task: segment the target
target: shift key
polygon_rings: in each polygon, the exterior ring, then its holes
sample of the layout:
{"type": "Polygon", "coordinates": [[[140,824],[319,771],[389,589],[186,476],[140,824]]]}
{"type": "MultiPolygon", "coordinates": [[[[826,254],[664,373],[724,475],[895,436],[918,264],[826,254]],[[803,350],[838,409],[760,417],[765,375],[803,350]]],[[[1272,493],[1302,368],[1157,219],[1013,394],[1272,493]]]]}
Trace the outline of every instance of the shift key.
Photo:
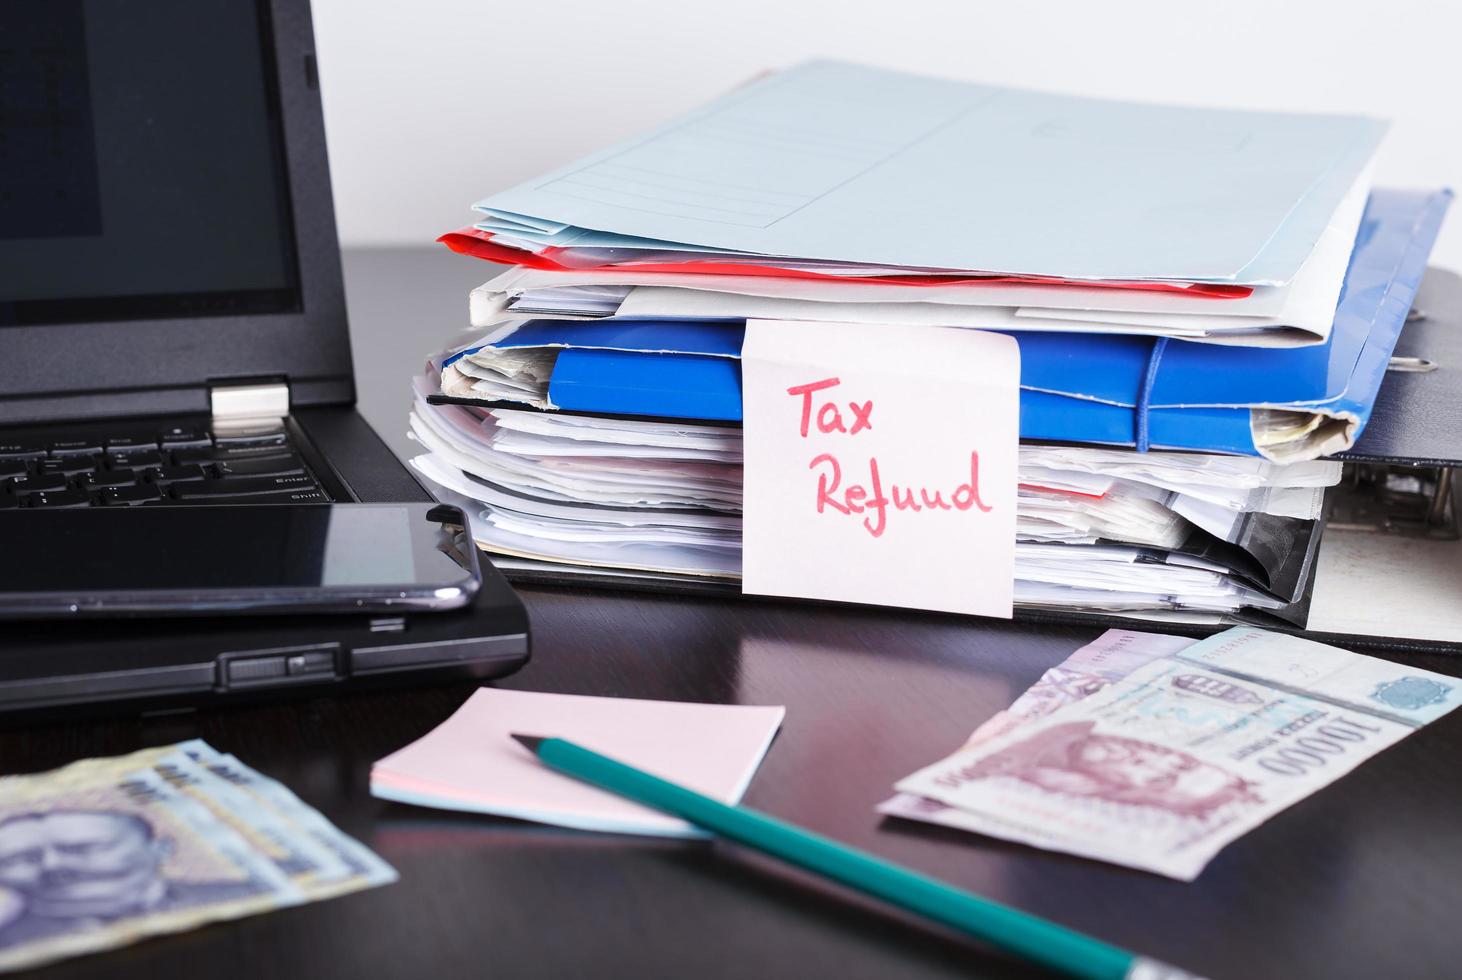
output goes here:
{"type": "Polygon", "coordinates": [[[314,489],[315,483],[308,475],[228,478],[173,484],[172,495],[178,500],[201,499],[216,499],[230,497],[246,497],[277,493],[281,491],[314,489]]]}
{"type": "Polygon", "coordinates": [[[303,474],[305,470],[302,460],[296,455],[259,458],[240,458],[221,460],[215,464],[216,473],[221,477],[243,477],[276,476],[303,474]]]}

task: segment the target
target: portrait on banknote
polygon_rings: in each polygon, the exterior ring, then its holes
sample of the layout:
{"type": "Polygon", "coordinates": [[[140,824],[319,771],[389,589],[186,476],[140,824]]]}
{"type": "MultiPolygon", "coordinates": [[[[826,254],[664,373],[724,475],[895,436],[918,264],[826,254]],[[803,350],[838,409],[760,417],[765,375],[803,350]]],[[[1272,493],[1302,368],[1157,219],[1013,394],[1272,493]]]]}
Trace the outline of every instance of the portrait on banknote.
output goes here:
{"type": "Polygon", "coordinates": [[[1055,725],[982,758],[960,773],[964,779],[1006,779],[1077,800],[1105,802],[1153,808],[1178,817],[1203,819],[1236,806],[1260,802],[1249,781],[1171,746],[1096,731],[1094,722],[1085,720],[1055,725]]]}
{"type": "Polygon", "coordinates": [[[247,876],[227,877],[224,868],[210,869],[200,855],[178,856],[175,839],[160,832],[144,815],[119,809],[57,809],[7,813],[0,817],[0,888],[5,889],[7,917],[0,925],[0,948],[139,916],[175,911],[242,898],[268,890],[268,886],[247,876]]]}

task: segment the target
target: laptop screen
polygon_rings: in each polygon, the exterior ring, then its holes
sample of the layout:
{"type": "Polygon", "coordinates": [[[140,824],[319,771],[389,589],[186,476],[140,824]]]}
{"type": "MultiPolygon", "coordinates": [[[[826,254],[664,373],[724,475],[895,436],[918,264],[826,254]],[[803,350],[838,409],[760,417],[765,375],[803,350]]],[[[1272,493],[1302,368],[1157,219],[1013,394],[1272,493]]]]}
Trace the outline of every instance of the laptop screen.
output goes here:
{"type": "Polygon", "coordinates": [[[258,0],[0,0],[0,326],[300,311],[301,294],[266,2],[258,0]]]}

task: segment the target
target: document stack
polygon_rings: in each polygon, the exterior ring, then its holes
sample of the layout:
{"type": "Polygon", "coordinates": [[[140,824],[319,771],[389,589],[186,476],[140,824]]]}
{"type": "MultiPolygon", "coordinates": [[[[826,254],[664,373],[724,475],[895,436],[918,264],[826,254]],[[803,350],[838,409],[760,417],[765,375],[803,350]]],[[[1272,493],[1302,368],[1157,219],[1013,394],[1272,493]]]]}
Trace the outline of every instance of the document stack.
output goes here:
{"type": "Polygon", "coordinates": [[[897,362],[907,330],[980,329],[1018,339],[1020,440],[1014,600],[1022,608],[1199,622],[1303,623],[1327,495],[1343,474],[1333,455],[1350,448],[1366,424],[1451,194],[1373,190],[1370,171],[1385,125],[1360,117],[1171,108],[994,88],[819,61],[762,78],[668,125],[477,203],[478,222],[441,238],[449,248],[507,267],[470,295],[471,339],[433,357],[418,383],[410,431],[424,451],[412,464],[441,495],[474,513],[476,539],[510,575],[541,580],[735,588],[741,571],[742,339],[747,320],[878,324],[887,331],[887,358],[897,362]]]}

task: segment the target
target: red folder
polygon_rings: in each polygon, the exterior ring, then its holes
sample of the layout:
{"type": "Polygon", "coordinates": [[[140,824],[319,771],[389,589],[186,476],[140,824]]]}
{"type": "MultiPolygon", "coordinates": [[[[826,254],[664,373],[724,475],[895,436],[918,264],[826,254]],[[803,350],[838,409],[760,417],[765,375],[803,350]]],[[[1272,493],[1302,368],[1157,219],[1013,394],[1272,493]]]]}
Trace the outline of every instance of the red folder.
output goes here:
{"type": "Polygon", "coordinates": [[[843,276],[777,266],[697,259],[680,262],[645,262],[569,268],[554,260],[554,255],[563,250],[554,248],[534,253],[497,244],[492,233],[471,226],[441,235],[437,241],[455,252],[496,263],[552,271],[587,271],[613,269],[618,272],[668,273],[755,276],[914,286],[984,286],[1008,284],[1064,286],[1181,293],[1217,299],[1242,298],[1252,294],[1252,287],[1245,286],[1201,283],[1191,284],[1150,282],[1100,281],[1079,281],[1053,277],[998,275],[919,275],[843,276]]]}

